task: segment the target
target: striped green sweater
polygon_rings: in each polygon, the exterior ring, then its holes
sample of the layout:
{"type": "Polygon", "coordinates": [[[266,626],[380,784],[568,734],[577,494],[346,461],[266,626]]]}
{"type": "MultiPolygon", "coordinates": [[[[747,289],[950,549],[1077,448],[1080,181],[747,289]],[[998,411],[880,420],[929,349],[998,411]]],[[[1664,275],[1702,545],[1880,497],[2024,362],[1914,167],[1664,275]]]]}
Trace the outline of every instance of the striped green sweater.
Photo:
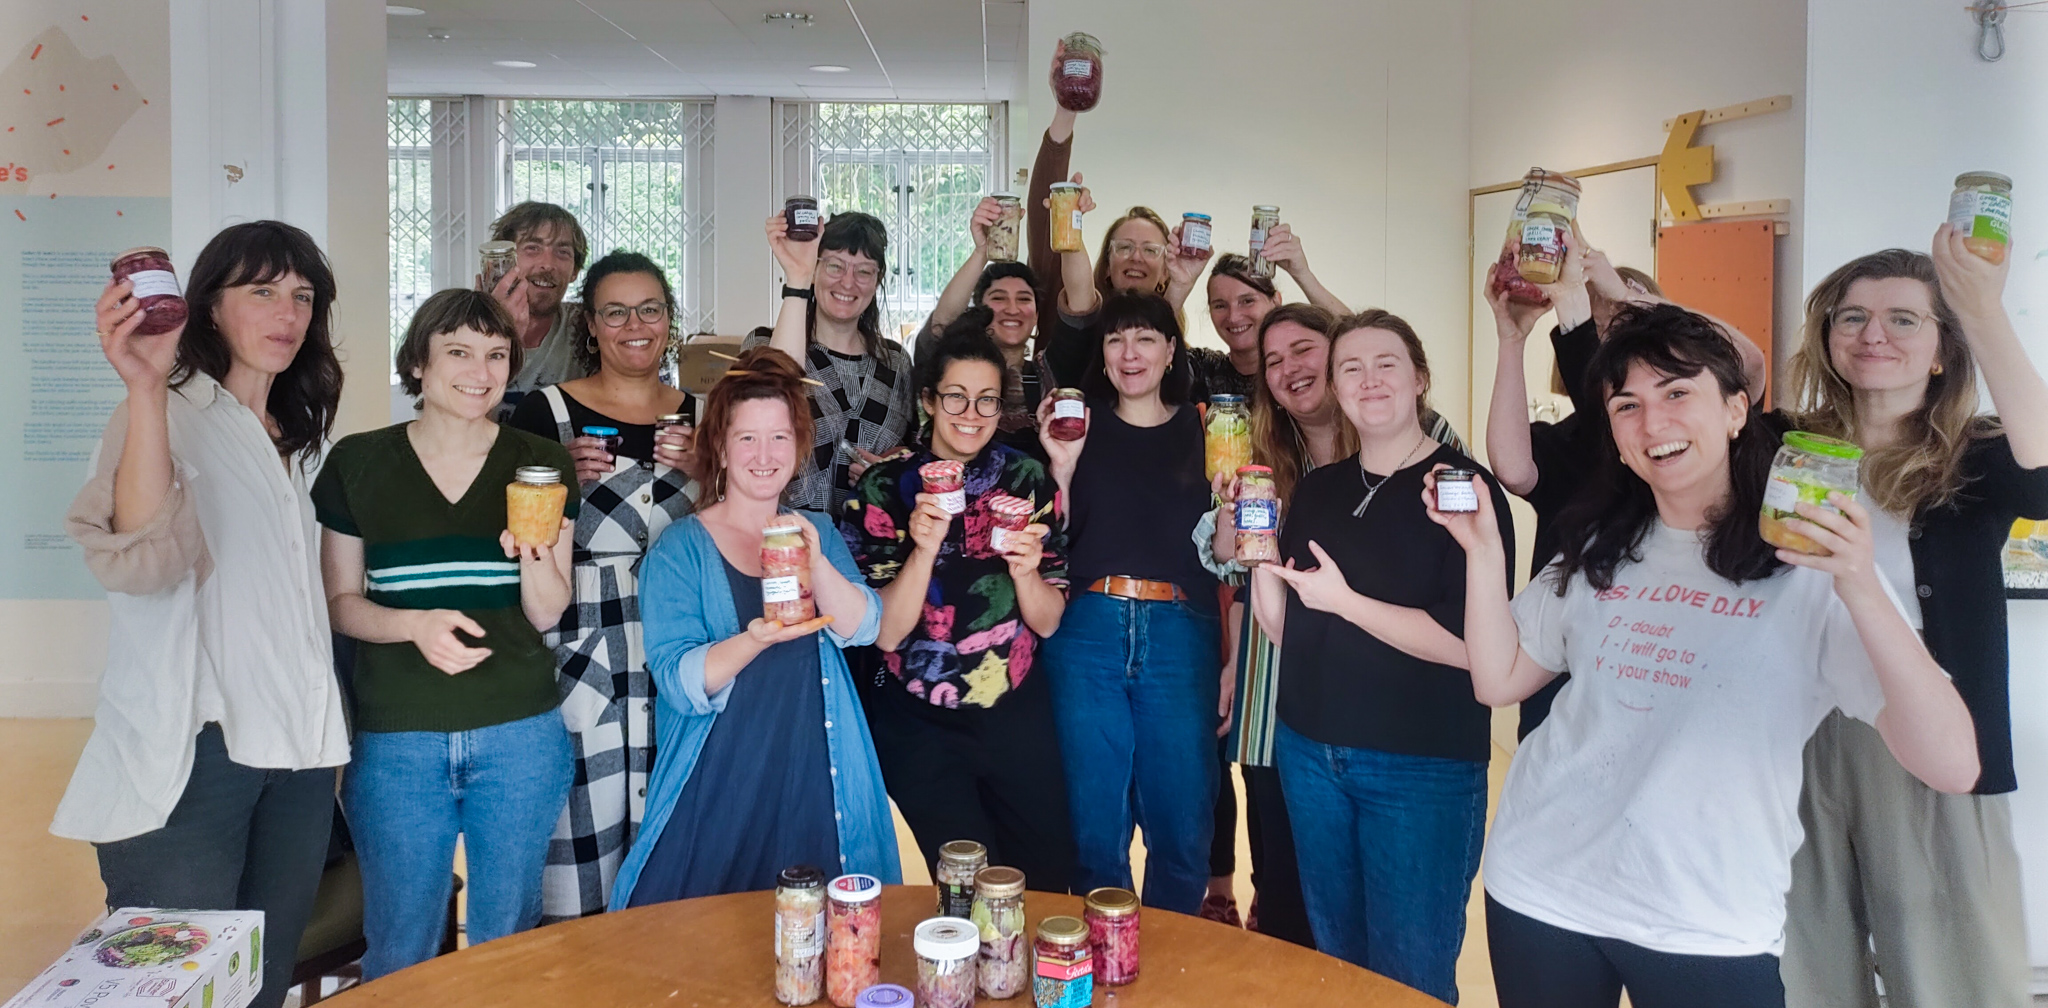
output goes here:
{"type": "Polygon", "coordinates": [[[331,531],[363,539],[368,601],[395,609],[459,609],[485,629],[485,637],[464,642],[493,649],[491,655],[469,671],[450,676],[431,666],[413,643],[359,643],[353,675],[358,731],[464,731],[521,719],[552,709],[558,702],[554,656],[520,608],[520,568],[501,551],[499,535],[506,525],[506,488],[518,466],[545,465],[561,470],[570,489],[565,514],[573,519],[579,504],[571,459],[560,443],[503,427],[476,479],[460,501],[451,504],[442,495],[415,454],[403,424],[345,437],[334,446],[311,492],[319,522],[331,531]]]}

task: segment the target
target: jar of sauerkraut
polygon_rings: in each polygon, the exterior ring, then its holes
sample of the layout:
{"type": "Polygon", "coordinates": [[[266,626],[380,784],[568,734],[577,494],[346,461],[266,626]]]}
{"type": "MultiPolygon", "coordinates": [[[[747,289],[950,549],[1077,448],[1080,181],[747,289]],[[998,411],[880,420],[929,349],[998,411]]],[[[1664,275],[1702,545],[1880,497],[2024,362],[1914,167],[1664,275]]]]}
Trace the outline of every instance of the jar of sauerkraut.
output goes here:
{"type": "Polygon", "coordinates": [[[1954,230],[1963,236],[1966,247],[1974,254],[1994,264],[2004,263],[2009,251],[2012,204],[2012,180],[2005,175],[1989,172],[1969,172],[1957,177],[1949,208],[1949,223],[1954,230]]]}
{"type": "Polygon", "coordinates": [[[1007,999],[1023,992],[1028,976],[1028,962],[1024,905],[1025,877],[1022,871],[1011,867],[996,866],[983,869],[977,874],[970,918],[979,931],[978,983],[982,996],[993,999],[1007,999]]]}
{"type": "Polygon", "coordinates": [[[816,614],[810,581],[810,557],[808,545],[802,533],[804,519],[796,515],[778,515],[765,526],[761,554],[764,618],[788,626],[814,619],[816,614]]]}
{"type": "Polygon", "coordinates": [[[1235,531],[1235,561],[1247,567],[1264,562],[1279,561],[1278,526],[1280,505],[1272,469],[1262,465],[1246,465],[1237,470],[1238,485],[1234,507],[1235,531]]]}
{"type": "Polygon", "coordinates": [[[507,486],[507,528],[512,534],[516,544],[522,546],[554,546],[559,537],[568,490],[561,480],[560,470],[542,466],[522,466],[515,469],[515,481],[507,486]]]}
{"type": "Polygon", "coordinates": [[[920,923],[913,933],[913,947],[918,960],[916,994],[917,1008],[972,1008],[978,989],[977,959],[980,951],[979,930],[964,918],[936,917],[920,923]]]}
{"type": "Polygon", "coordinates": [[[1775,455],[1768,478],[1759,523],[1761,537],[1776,547],[1816,556],[1832,555],[1828,548],[1786,526],[1786,520],[1798,517],[1795,508],[1802,501],[1839,514],[1840,510],[1826,499],[1831,491],[1853,498],[1858,492],[1861,448],[1851,442],[1802,431],[1787,431],[1782,438],[1782,446],[1775,455]]]}
{"type": "Polygon", "coordinates": [[[826,935],[824,874],[814,866],[802,865],[784,869],[778,877],[775,899],[775,990],[778,1001],[785,1005],[800,1006],[815,1003],[822,994],[826,935]]]}

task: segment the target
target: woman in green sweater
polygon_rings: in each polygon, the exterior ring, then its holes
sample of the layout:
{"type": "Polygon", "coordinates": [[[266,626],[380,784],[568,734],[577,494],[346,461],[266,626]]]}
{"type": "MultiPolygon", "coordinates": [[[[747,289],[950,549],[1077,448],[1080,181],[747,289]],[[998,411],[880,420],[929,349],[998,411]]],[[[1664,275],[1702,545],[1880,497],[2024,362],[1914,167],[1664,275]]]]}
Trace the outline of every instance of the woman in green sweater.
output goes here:
{"type": "Polygon", "coordinates": [[[452,289],[435,295],[418,309],[395,361],[404,389],[421,402],[418,420],[344,438],[335,445],[311,493],[323,532],[322,563],[334,629],[360,641],[354,672],[357,736],[341,794],[363,868],[367,980],[431,958],[442,945],[456,838],[464,836],[468,874],[468,934],[472,945],[532,927],[541,911],[541,881],[550,832],[566,800],[573,773],[570,739],[559,713],[554,660],[541,635],[557,623],[570,598],[571,539],[578,498],[571,478],[557,546],[517,546],[507,528],[507,488],[519,467],[542,466],[573,474],[569,453],[557,442],[500,425],[494,419],[508,379],[518,370],[521,347],[506,312],[484,293],[452,289]]]}

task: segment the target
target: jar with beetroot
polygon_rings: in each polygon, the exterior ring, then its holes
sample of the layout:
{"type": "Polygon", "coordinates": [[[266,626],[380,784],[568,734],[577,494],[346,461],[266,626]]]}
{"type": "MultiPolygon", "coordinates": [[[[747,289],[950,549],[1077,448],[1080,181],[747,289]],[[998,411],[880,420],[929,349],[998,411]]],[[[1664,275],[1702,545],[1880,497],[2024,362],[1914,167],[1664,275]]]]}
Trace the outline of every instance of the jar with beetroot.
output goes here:
{"type": "Polygon", "coordinates": [[[802,532],[805,519],[796,515],[778,515],[765,526],[761,554],[764,618],[788,626],[812,620],[816,614],[810,579],[810,551],[802,532]]]}
{"type": "Polygon", "coordinates": [[[1092,890],[1085,899],[1085,918],[1088,926],[1089,942],[1095,958],[1095,971],[1105,985],[1116,986],[1130,983],[1139,974],[1139,948],[1140,904],[1135,894],[1126,889],[1106,887],[1092,890]]]}
{"type": "Polygon", "coordinates": [[[1056,388],[1051,394],[1053,404],[1048,433],[1054,439],[1065,441],[1079,440],[1086,435],[1086,410],[1083,392],[1076,388],[1056,388]]]}
{"type": "Polygon", "coordinates": [[[951,515],[957,515],[965,511],[964,466],[962,462],[940,459],[925,464],[918,469],[922,479],[924,493],[934,496],[941,508],[951,515]]]}
{"type": "Polygon", "coordinates": [[[853,1008],[861,991],[878,984],[881,931],[880,895],[883,887],[877,878],[863,874],[849,874],[836,877],[827,888],[825,987],[827,997],[837,1008],[853,1008]]]}
{"type": "Polygon", "coordinates": [[[160,335],[184,325],[189,308],[180,290],[176,274],[167,252],[158,247],[139,247],[119,253],[109,265],[115,280],[126,279],[131,285],[131,294],[137,301],[144,317],[133,332],[137,335],[160,335]]]}
{"type": "Polygon", "coordinates": [[[823,221],[818,202],[815,197],[807,195],[796,195],[788,198],[785,203],[784,214],[786,229],[785,236],[792,241],[807,242],[817,240],[820,235],[823,221]]]}
{"type": "Polygon", "coordinates": [[[1101,97],[1104,53],[1100,42],[1092,36],[1082,32],[1074,32],[1061,39],[1062,51],[1053,83],[1056,99],[1061,106],[1074,112],[1085,112],[1095,107],[1101,97]]]}
{"type": "Polygon", "coordinates": [[[1278,540],[1279,502],[1272,468],[1261,465],[1246,465],[1237,470],[1237,489],[1234,508],[1235,532],[1235,559],[1239,564],[1248,567],[1265,562],[1277,562],[1279,558],[1278,540]]]}

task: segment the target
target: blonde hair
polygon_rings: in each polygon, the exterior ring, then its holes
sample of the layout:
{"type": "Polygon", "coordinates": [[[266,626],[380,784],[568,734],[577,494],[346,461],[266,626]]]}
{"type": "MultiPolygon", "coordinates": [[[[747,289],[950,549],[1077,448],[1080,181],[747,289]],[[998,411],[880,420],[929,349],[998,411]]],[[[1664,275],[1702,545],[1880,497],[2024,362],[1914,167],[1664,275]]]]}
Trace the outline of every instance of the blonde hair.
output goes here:
{"type": "MultiPolygon", "coordinates": [[[[1164,241],[1171,242],[1171,229],[1157,212],[1146,206],[1134,206],[1114,222],[1105,233],[1104,240],[1099,250],[1094,275],[1097,291],[1105,298],[1113,292],[1108,279],[1112,236],[1124,225],[1133,220],[1142,220],[1150,223],[1159,229],[1164,241]]],[[[1162,280],[1158,287],[1148,293],[1164,295],[1169,280],[1162,280]]],[[[1181,309],[1176,306],[1176,317],[1181,309]]]]}

